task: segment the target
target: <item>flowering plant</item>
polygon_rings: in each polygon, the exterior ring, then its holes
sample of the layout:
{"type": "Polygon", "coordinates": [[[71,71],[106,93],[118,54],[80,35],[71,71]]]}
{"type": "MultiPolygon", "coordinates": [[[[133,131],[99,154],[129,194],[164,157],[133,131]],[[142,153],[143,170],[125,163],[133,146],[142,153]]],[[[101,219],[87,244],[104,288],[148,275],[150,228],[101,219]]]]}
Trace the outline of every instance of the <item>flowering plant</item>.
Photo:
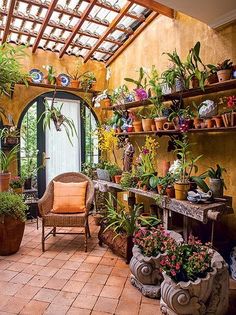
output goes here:
{"type": "Polygon", "coordinates": [[[167,249],[167,254],[161,261],[162,270],[176,282],[184,281],[185,282],[190,281],[194,281],[198,278],[203,278],[206,276],[207,272],[211,271],[211,260],[214,253],[209,244],[203,245],[200,240],[192,236],[190,236],[187,244],[185,243],[175,245],[167,249]]]}
{"type": "Polygon", "coordinates": [[[232,96],[230,96],[226,97],[227,105],[228,108],[232,110],[235,109],[236,105],[236,96],[234,95],[232,96]]]}
{"type": "Polygon", "coordinates": [[[136,95],[139,101],[142,101],[148,98],[148,94],[147,93],[144,89],[140,88],[136,88],[138,89],[134,89],[136,95]]]}
{"type": "Polygon", "coordinates": [[[10,182],[10,187],[13,189],[18,188],[22,188],[23,184],[24,184],[24,180],[20,177],[18,176],[16,176],[12,178],[10,182]]]}
{"type": "Polygon", "coordinates": [[[134,239],[133,237],[134,244],[138,246],[144,256],[148,256],[149,257],[153,256],[155,257],[159,255],[157,254],[163,253],[168,249],[175,245],[175,240],[170,237],[168,232],[166,231],[162,225],[159,225],[158,228],[152,227],[153,228],[147,227],[140,227],[134,234],[134,239]]]}
{"type": "Polygon", "coordinates": [[[117,156],[116,158],[115,150],[118,145],[118,138],[116,137],[115,130],[112,128],[106,128],[103,126],[101,126],[96,129],[95,133],[98,138],[98,148],[103,152],[112,152],[115,162],[118,166],[117,156]]]}
{"type": "Polygon", "coordinates": [[[7,128],[9,127],[6,127],[1,130],[0,131],[0,138],[16,137],[19,137],[20,135],[20,133],[19,128],[18,130],[16,126],[10,126],[12,127],[7,128]]]}

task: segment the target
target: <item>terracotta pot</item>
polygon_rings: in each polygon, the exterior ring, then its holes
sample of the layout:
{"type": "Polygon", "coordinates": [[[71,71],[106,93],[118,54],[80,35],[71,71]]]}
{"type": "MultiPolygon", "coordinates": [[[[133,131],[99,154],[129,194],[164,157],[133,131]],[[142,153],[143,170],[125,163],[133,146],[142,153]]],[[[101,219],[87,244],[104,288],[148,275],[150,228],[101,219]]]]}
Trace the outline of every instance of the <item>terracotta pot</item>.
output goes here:
{"type": "Polygon", "coordinates": [[[230,69],[227,69],[223,70],[217,71],[218,80],[219,82],[223,82],[229,80],[230,80],[232,72],[232,70],[230,69]]]}
{"type": "Polygon", "coordinates": [[[142,189],[143,191],[147,191],[147,185],[143,185],[142,189]]]}
{"type": "Polygon", "coordinates": [[[174,124],[170,122],[165,122],[163,125],[163,129],[166,130],[171,130],[175,129],[174,124]]]}
{"type": "Polygon", "coordinates": [[[7,137],[3,139],[4,144],[9,145],[15,145],[19,144],[20,140],[20,137],[7,137]]]}
{"type": "Polygon", "coordinates": [[[189,190],[190,186],[190,184],[188,183],[183,183],[179,182],[174,184],[175,194],[177,200],[186,200],[187,198],[187,194],[189,190]]]}
{"type": "Polygon", "coordinates": [[[177,117],[176,117],[172,120],[175,130],[179,130],[180,126],[179,122],[179,118],[177,117]]]}
{"type": "Polygon", "coordinates": [[[209,185],[209,187],[212,192],[214,198],[219,198],[223,197],[223,179],[218,179],[210,178],[209,185]]]}
{"type": "Polygon", "coordinates": [[[207,125],[205,121],[202,121],[201,124],[201,128],[203,129],[207,127],[207,125]]]}
{"type": "Polygon", "coordinates": [[[79,83],[81,83],[77,80],[72,80],[70,81],[70,85],[73,89],[74,88],[78,89],[79,87],[79,83]]]}
{"type": "Polygon", "coordinates": [[[170,161],[163,160],[162,163],[162,171],[163,177],[166,176],[167,172],[168,173],[170,166],[170,161]]]}
{"type": "Polygon", "coordinates": [[[153,120],[155,120],[156,129],[159,130],[163,130],[163,126],[165,122],[166,124],[167,120],[167,117],[157,117],[153,120]]]}
{"type": "Polygon", "coordinates": [[[154,124],[151,125],[151,130],[154,131],[156,131],[156,125],[154,124]]]}
{"type": "Polygon", "coordinates": [[[95,224],[95,225],[100,226],[101,224],[101,223],[103,216],[100,214],[97,213],[93,215],[94,220],[95,224]]]}
{"type": "Polygon", "coordinates": [[[169,198],[175,198],[175,190],[173,186],[168,186],[166,189],[166,193],[169,198]]]}
{"type": "Polygon", "coordinates": [[[215,122],[217,128],[223,127],[222,126],[222,117],[220,116],[213,116],[212,118],[215,122]]]}
{"type": "Polygon", "coordinates": [[[207,128],[213,128],[215,124],[215,121],[214,120],[209,118],[210,119],[206,119],[205,121],[207,125],[207,128]]]}
{"type": "Polygon", "coordinates": [[[198,88],[199,86],[199,79],[195,76],[193,76],[192,80],[191,78],[192,88],[198,88]]]}
{"type": "Polygon", "coordinates": [[[142,127],[145,132],[151,131],[152,129],[151,130],[151,126],[153,123],[153,119],[146,118],[148,119],[142,119],[142,127]]]}
{"type": "Polygon", "coordinates": [[[135,133],[136,132],[142,132],[143,131],[142,126],[142,122],[140,121],[133,121],[133,125],[135,133]]]}
{"type": "Polygon", "coordinates": [[[116,128],[116,133],[121,133],[122,131],[123,130],[119,127],[116,128]]]}
{"type": "Polygon", "coordinates": [[[23,236],[25,226],[25,222],[24,222],[17,220],[10,216],[3,216],[0,221],[0,255],[10,255],[16,253],[19,249],[23,236]]]}
{"type": "Polygon", "coordinates": [[[8,191],[9,189],[9,185],[11,177],[11,173],[9,172],[7,173],[0,173],[0,192],[8,191]]]}
{"type": "Polygon", "coordinates": [[[207,78],[207,84],[213,84],[218,82],[218,77],[216,73],[212,74],[207,78]]]}
{"type": "Polygon", "coordinates": [[[120,183],[122,176],[123,175],[117,175],[113,176],[115,177],[115,182],[116,184],[120,184],[120,183]]]}
{"type": "Polygon", "coordinates": [[[166,195],[166,190],[164,190],[162,185],[157,185],[157,188],[158,194],[162,195],[166,195]]]}
{"type": "Polygon", "coordinates": [[[197,117],[195,117],[194,120],[194,128],[197,129],[201,128],[201,123],[203,120],[197,117]]]}

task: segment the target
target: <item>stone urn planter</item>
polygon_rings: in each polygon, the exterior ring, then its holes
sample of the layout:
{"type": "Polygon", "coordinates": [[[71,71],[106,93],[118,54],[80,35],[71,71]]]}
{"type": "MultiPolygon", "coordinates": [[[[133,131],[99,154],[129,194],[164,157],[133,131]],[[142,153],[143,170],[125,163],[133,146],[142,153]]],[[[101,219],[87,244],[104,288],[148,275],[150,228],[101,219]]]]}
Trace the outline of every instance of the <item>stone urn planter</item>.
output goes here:
{"type": "Polygon", "coordinates": [[[229,278],[227,265],[221,256],[216,251],[212,259],[212,271],[208,273],[205,278],[199,278],[195,281],[182,282],[176,283],[170,277],[163,273],[164,280],[161,284],[161,299],[160,303],[161,313],[167,315],[214,315],[222,315],[227,314],[228,306],[228,285],[229,278]]]}
{"type": "MultiPolygon", "coordinates": [[[[166,254],[161,252],[158,256],[154,256],[148,257],[143,255],[140,249],[137,245],[134,245],[133,250],[133,256],[130,262],[131,278],[131,284],[140,290],[143,295],[152,298],[160,298],[161,284],[163,280],[162,274],[160,270],[160,262],[166,254]]],[[[183,242],[182,236],[174,231],[170,231],[170,237],[174,238],[177,243],[183,242]]]]}
{"type": "Polygon", "coordinates": [[[216,198],[221,198],[223,197],[223,193],[224,185],[223,179],[211,178],[210,177],[209,187],[212,192],[213,197],[216,198]]]}

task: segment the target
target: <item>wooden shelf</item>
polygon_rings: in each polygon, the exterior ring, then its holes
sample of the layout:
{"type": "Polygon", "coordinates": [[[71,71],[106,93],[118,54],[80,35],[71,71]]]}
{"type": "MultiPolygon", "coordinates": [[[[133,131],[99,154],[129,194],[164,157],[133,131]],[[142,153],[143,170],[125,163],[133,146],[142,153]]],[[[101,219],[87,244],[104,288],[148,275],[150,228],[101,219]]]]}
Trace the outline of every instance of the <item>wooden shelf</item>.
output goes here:
{"type": "MultiPolygon", "coordinates": [[[[62,86],[56,85],[56,89],[62,91],[79,92],[84,92],[84,93],[86,92],[82,89],[73,88],[69,86],[62,86]]],[[[29,86],[38,87],[49,89],[53,89],[54,91],[55,85],[52,85],[40,83],[37,84],[32,82],[28,82],[28,84],[29,86]]],[[[102,91],[91,90],[89,90],[85,93],[89,93],[95,95],[101,92],[102,91]]],[[[25,85],[22,83],[17,83],[20,85],[25,85]]]]}
{"type": "MultiPolygon", "coordinates": [[[[158,130],[160,131],[138,132],[132,132],[118,133],[115,135],[120,136],[127,136],[125,135],[132,136],[153,135],[160,135],[158,136],[165,135],[178,135],[182,133],[181,131],[175,130],[158,130]]],[[[189,133],[213,133],[236,132],[236,126],[232,127],[229,127],[213,128],[192,129],[190,129],[186,132],[189,133]]]]}
{"type": "MultiPolygon", "coordinates": [[[[232,79],[221,83],[217,83],[205,86],[205,91],[203,91],[199,88],[190,89],[186,91],[176,92],[171,94],[163,95],[163,101],[169,101],[178,99],[182,98],[182,99],[191,97],[207,95],[208,94],[220,92],[233,89],[236,89],[236,79],[232,79]]],[[[141,101],[132,102],[124,104],[110,106],[110,107],[103,108],[103,110],[108,110],[121,109],[125,110],[131,108],[140,107],[144,106],[153,105],[152,104],[148,98],[147,100],[141,101]]]]}

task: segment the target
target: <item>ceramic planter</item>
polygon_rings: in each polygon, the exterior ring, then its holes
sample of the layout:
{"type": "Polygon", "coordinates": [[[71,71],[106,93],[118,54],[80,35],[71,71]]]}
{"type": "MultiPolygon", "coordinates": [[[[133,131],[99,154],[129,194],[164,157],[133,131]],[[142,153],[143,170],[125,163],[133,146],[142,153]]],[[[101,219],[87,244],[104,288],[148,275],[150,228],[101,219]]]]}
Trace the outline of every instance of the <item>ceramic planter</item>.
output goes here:
{"type": "Polygon", "coordinates": [[[227,265],[221,256],[216,252],[212,259],[212,271],[208,272],[205,278],[199,278],[195,281],[181,282],[175,283],[170,277],[163,273],[164,280],[161,284],[161,298],[160,302],[161,314],[170,315],[223,315],[227,314],[228,310],[228,292],[229,290],[227,265]]]}
{"type": "Polygon", "coordinates": [[[217,71],[218,80],[219,82],[223,82],[229,80],[230,80],[232,72],[232,70],[230,69],[227,69],[223,70],[217,71]]]}
{"type": "Polygon", "coordinates": [[[142,126],[142,122],[140,121],[133,121],[133,125],[135,133],[136,132],[142,132],[143,131],[142,126]]]}
{"type": "Polygon", "coordinates": [[[11,173],[9,172],[7,173],[0,173],[0,192],[8,191],[9,189],[9,185],[11,177],[11,173]]]}
{"type": "Polygon", "coordinates": [[[26,178],[24,184],[24,189],[26,190],[30,190],[32,187],[32,178],[30,177],[28,178],[26,178]]]}
{"type": "MultiPolygon", "coordinates": [[[[160,262],[166,254],[161,252],[158,256],[154,256],[148,257],[143,255],[140,249],[137,245],[134,245],[132,252],[133,252],[133,256],[130,262],[131,278],[131,284],[139,289],[143,295],[152,298],[159,298],[160,296],[161,282],[163,281],[163,277],[160,268],[160,262]]],[[[169,231],[171,237],[175,239],[177,243],[181,243],[183,240],[180,234],[173,231],[169,231]]]]}
{"type": "Polygon", "coordinates": [[[146,118],[148,119],[142,119],[142,127],[145,132],[151,131],[152,129],[151,130],[151,126],[153,123],[153,119],[146,118]]]}
{"type": "Polygon", "coordinates": [[[178,200],[186,200],[187,198],[187,194],[190,188],[190,184],[188,183],[187,183],[178,182],[174,184],[175,194],[175,198],[178,200]]]}
{"type": "Polygon", "coordinates": [[[205,121],[207,125],[207,128],[213,128],[215,124],[215,121],[214,120],[209,118],[210,119],[206,119],[205,121]]]}
{"type": "Polygon", "coordinates": [[[210,178],[209,185],[209,187],[212,192],[213,197],[215,198],[219,198],[223,197],[223,179],[218,179],[210,178]]]}
{"type": "Polygon", "coordinates": [[[165,122],[166,124],[167,120],[167,117],[157,117],[153,120],[155,120],[156,129],[159,130],[163,130],[163,126],[165,122]]]}
{"type": "Polygon", "coordinates": [[[0,255],[10,255],[16,253],[19,249],[23,236],[25,226],[25,222],[24,222],[17,220],[10,216],[0,216],[0,255]]]}

